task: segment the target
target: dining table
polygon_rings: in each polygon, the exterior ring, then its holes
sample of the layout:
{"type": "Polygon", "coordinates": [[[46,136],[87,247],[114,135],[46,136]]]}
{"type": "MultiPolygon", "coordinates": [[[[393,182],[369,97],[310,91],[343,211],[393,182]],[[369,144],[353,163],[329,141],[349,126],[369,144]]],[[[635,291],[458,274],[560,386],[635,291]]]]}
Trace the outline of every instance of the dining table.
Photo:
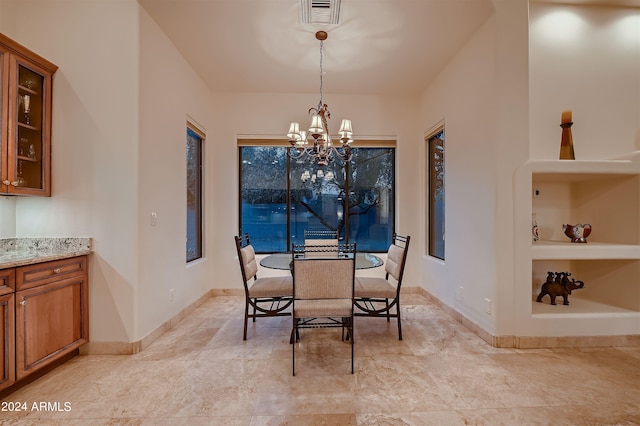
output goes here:
{"type": "MultiPolygon", "coordinates": [[[[291,269],[292,253],[275,253],[267,256],[260,260],[260,265],[264,267],[272,269],[289,270],[291,269]]],[[[366,269],[375,268],[383,265],[384,261],[379,257],[371,253],[361,252],[357,252],[355,258],[355,269],[366,269]]]]}

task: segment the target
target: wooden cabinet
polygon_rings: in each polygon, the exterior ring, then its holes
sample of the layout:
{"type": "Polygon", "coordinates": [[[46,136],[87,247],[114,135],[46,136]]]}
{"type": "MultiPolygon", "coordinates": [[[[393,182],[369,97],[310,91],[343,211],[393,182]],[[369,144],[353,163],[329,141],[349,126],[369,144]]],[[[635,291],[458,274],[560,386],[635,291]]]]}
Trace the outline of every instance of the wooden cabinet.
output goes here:
{"type": "Polygon", "coordinates": [[[0,33],[0,110],[2,115],[0,119],[0,194],[51,196],[50,182],[51,150],[52,86],[52,77],[58,67],[0,33]]]}
{"type": "Polygon", "coordinates": [[[0,270],[0,334],[2,375],[0,379],[0,391],[11,392],[11,386],[19,381],[68,355],[89,340],[87,256],[79,256],[65,259],[0,270]]]}
{"type": "Polygon", "coordinates": [[[13,269],[0,270],[0,373],[0,391],[12,385],[15,381],[15,337],[14,314],[14,296],[15,274],[13,269]]]}
{"type": "Polygon", "coordinates": [[[88,307],[87,256],[73,258],[16,268],[15,312],[16,318],[16,379],[19,380],[76,349],[89,340],[88,307]]]}

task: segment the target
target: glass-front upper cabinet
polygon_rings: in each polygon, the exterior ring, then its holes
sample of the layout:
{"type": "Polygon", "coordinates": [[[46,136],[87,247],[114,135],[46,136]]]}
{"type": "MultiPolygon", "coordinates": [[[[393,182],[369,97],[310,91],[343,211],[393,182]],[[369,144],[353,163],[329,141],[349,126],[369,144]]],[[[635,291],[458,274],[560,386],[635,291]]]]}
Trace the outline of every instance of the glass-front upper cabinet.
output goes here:
{"type": "Polygon", "coordinates": [[[0,192],[5,194],[50,196],[51,138],[52,94],[52,77],[57,69],[55,65],[0,34],[0,52],[2,52],[2,135],[2,150],[0,154],[0,166],[2,181],[0,187],[0,192]]]}

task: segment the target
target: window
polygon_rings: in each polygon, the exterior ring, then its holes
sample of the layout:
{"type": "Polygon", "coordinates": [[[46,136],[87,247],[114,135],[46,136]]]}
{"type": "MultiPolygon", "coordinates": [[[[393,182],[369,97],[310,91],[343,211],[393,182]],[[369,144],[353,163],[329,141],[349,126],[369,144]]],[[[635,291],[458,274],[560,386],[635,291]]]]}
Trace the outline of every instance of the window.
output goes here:
{"type": "Polygon", "coordinates": [[[428,210],[429,214],[428,223],[428,229],[429,233],[428,238],[428,255],[444,260],[445,256],[445,146],[445,135],[444,128],[440,127],[436,132],[427,137],[428,153],[428,175],[429,201],[428,210]]]}
{"type": "Polygon", "coordinates": [[[202,233],[203,228],[202,219],[202,155],[203,148],[204,133],[200,131],[188,123],[187,129],[186,146],[187,180],[187,225],[186,252],[186,261],[189,262],[201,258],[203,254],[202,233]]]}
{"type": "Polygon", "coordinates": [[[305,229],[322,229],[337,230],[342,241],[357,242],[359,251],[386,252],[394,232],[395,214],[395,148],[387,146],[381,147],[354,147],[352,160],[346,164],[338,159],[323,168],[307,162],[297,162],[287,157],[287,146],[239,146],[240,233],[249,233],[256,252],[287,252],[293,243],[303,243],[305,229]]]}

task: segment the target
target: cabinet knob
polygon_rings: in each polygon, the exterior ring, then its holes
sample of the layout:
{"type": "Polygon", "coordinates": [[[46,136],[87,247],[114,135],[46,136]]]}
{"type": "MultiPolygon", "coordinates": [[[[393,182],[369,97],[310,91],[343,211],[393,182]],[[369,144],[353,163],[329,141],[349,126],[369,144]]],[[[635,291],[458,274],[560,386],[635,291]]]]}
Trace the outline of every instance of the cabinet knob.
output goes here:
{"type": "Polygon", "coordinates": [[[61,269],[59,268],[57,268],[53,270],[54,274],[59,274],[61,271],[61,269]]]}
{"type": "Polygon", "coordinates": [[[4,180],[1,182],[5,185],[9,185],[12,183],[8,180],[4,180]]]}
{"type": "Polygon", "coordinates": [[[20,184],[19,183],[18,181],[14,181],[10,183],[12,186],[16,187],[20,184]]]}
{"type": "Polygon", "coordinates": [[[25,306],[27,302],[25,301],[27,300],[22,300],[20,303],[20,305],[25,306]]]}

